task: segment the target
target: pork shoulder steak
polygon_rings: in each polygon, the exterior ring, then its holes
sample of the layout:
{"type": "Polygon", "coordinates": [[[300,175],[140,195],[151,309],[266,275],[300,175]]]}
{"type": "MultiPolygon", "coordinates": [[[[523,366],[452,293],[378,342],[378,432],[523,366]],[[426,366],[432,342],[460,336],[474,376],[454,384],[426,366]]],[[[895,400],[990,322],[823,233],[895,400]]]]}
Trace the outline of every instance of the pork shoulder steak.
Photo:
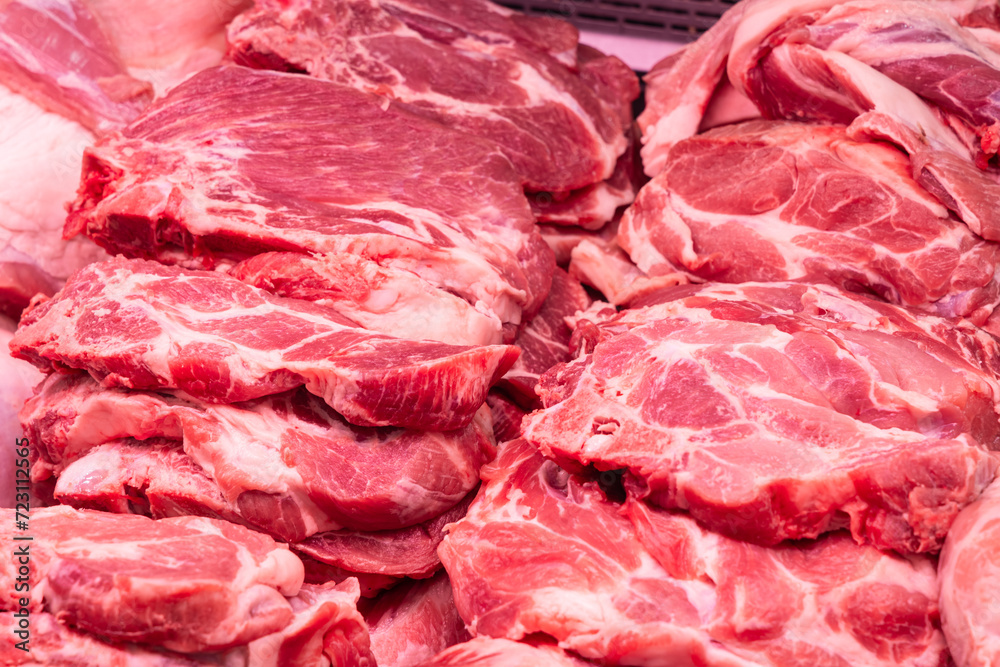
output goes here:
{"type": "Polygon", "coordinates": [[[297,541],[321,531],[348,528],[370,531],[397,529],[427,521],[454,506],[478,484],[478,469],[493,457],[495,449],[486,406],[467,428],[441,432],[359,427],[347,422],[317,397],[301,389],[238,404],[220,405],[182,399],[168,393],[103,389],[86,374],[49,376],[21,412],[22,421],[37,456],[31,476],[38,482],[60,472],[95,447],[126,438],[178,440],[196,468],[203,470],[242,519],[285,541],[297,541]]]}
{"type": "Polygon", "coordinates": [[[514,164],[527,190],[564,192],[589,186],[610,177],[627,143],[624,132],[631,120],[621,113],[638,94],[636,77],[620,60],[586,53],[587,62],[578,62],[577,30],[568,23],[551,18],[524,16],[485,0],[438,1],[432,0],[258,0],[253,8],[235,19],[229,26],[230,53],[236,63],[286,71],[299,71],[393,99],[422,115],[477,136],[494,140],[514,164]]]}
{"type": "MultiPolygon", "coordinates": [[[[284,629],[295,614],[286,597],[296,596],[303,582],[303,565],[287,548],[266,536],[226,522],[202,518],[180,517],[155,521],[142,516],[105,514],[58,506],[33,510],[30,519],[31,537],[30,612],[46,612],[79,629],[118,641],[141,641],[188,653],[226,649],[284,629]]],[[[16,560],[4,558],[0,575],[5,584],[0,602],[5,610],[17,610],[19,594],[15,592],[16,560]]],[[[9,554],[15,550],[14,511],[2,509],[4,545],[9,554]]]]}
{"type": "Polygon", "coordinates": [[[681,268],[696,279],[725,282],[798,280],[831,283],[852,291],[869,290],[888,300],[948,317],[966,317],[981,326],[1000,302],[1000,285],[997,281],[1000,246],[977,237],[913,180],[908,156],[890,145],[852,140],[841,125],[757,121],[719,128],[677,143],[669,150],[664,170],[642,190],[635,204],[626,211],[619,228],[618,242],[646,274],[668,273],[681,268]]]}
{"type": "MultiPolygon", "coordinates": [[[[444,127],[382,98],[341,85],[297,75],[227,66],[201,71],[156,102],[135,122],[86,151],[81,188],[66,223],[67,237],[83,232],[111,252],[200,268],[227,267],[266,251],[311,254],[334,264],[345,254],[385,267],[399,280],[409,277],[409,287],[391,286],[372,300],[349,285],[332,284],[326,295],[352,309],[391,310],[396,299],[412,299],[417,308],[384,320],[383,331],[421,321],[419,290],[411,284],[418,280],[465,300],[465,309],[489,320],[493,333],[490,342],[512,339],[521,323],[537,311],[548,291],[554,261],[538,231],[512,165],[493,144],[444,127]]],[[[306,266],[310,281],[334,280],[355,270],[318,272],[306,266]]],[[[458,318],[448,318],[459,331],[467,326],[458,318]]],[[[267,278],[255,267],[255,282],[267,278]]],[[[282,268],[279,281],[288,282],[287,270],[282,268]]]]}
{"type": "Polygon", "coordinates": [[[1000,661],[1000,523],[996,520],[1000,514],[1000,484],[993,483],[978,500],[962,511],[949,532],[940,560],[939,573],[941,587],[940,602],[943,626],[954,661],[958,667],[987,667],[1000,661]]]}
{"type": "Polygon", "coordinates": [[[936,579],[931,558],[921,556],[900,557],[854,543],[846,533],[775,548],[754,546],[707,532],[686,515],[637,515],[641,507],[624,508],[606,499],[595,480],[570,475],[521,440],[504,444],[497,461],[483,469],[484,486],[465,519],[452,526],[439,551],[452,582],[457,608],[474,634],[515,640],[544,633],[558,640],[560,647],[609,665],[714,665],[730,667],[805,665],[940,665],[947,658],[944,637],[937,626],[936,579]],[[637,532],[632,520],[643,516],[652,521],[637,532]]]}
{"type": "Polygon", "coordinates": [[[195,398],[212,402],[235,402],[274,394],[303,385],[355,425],[390,425],[445,430],[462,428],[470,423],[484,401],[488,389],[516,360],[516,348],[497,346],[475,348],[397,339],[359,329],[334,311],[302,301],[277,297],[218,273],[185,270],[147,261],[118,258],[81,269],[53,299],[39,303],[26,314],[10,345],[14,355],[32,362],[42,370],[84,369],[105,386],[138,389],[178,389],[195,398]]]}
{"type": "Polygon", "coordinates": [[[746,283],[738,286],[708,285],[675,287],[650,295],[602,324],[578,327],[576,334],[586,354],[545,374],[539,389],[546,408],[524,420],[524,437],[569,467],[594,464],[600,469],[626,468],[631,491],[662,507],[685,509],[714,531],[768,546],[787,539],[814,538],[823,532],[849,526],[857,541],[904,552],[937,551],[960,508],[973,501],[992,479],[997,465],[989,450],[998,448],[997,341],[969,324],[927,316],[825,286],[746,283]]]}

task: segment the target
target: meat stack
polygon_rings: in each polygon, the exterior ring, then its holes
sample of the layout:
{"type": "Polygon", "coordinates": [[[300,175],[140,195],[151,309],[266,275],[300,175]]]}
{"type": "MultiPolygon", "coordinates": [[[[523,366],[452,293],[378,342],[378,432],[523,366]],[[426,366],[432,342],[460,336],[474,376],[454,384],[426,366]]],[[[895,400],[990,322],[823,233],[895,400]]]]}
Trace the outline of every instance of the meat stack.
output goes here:
{"type": "MultiPolygon", "coordinates": [[[[998,192],[1000,12],[994,2],[744,1],[699,40],[651,71],[641,127],[646,184],[623,214],[641,184],[630,109],[637,81],[621,62],[578,44],[575,30],[557,19],[529,18],[480,0],[260,0],[229,23],[226,64],[189,57],[154,77],[155,102],[140,79],[163,64],[123,48],[92,81],[116,77],[134,95],[87,119],[95,135],[65,227],[116,257],[77,270],[54,296],[33,299],[9,347],[46,375],[21,412],[37,491],[56,504],[31,515],[37,559],[27,606],[8,596],[16,578],[8,568],[0,623],[13,632],[22,606],[36,623],[31,654],[1,643],[3,659],[16,664],[103,663],[269,665],[898,665],[989,664],[996,660],[995,479],[1000,436],[998,192]],[[609,299],[595,302],[578,277],[609,299]]],[[[96,108],[101,86],[63,91],[64,79],[34,75],[65,109],[96,108]]],[[[104,2],[71,5],[78,24],[115,32],[104,2]]],[[[11,549],[13,517],[0,517],[11,549]]],[[[25,0],[11,8],[54,12],[25,0]]]]}
{"type": "MultiPolygon", "coordinates": [[[[4,647],[17,662],[164,654],[164,660],[245,664],[415,664],[468,637],[436,551],[446,525],[464,516],[479,483],[479,469],[497,454],[487,392],[503,381],[508,400],[533,405],[536,378],[556,360],[568,358],[569,331],[560,319],[591,303],[581,286],[557,270],[526,193],[540,190],[564,203],[563,220],[576,223],[598,214],[584,208],[615,195],[615,169],[626,150],[636,78],[622,63],[577,45],[575,31],[563,22],[529,19],[483,2],[468,2],[465,14],[440,16],[442,6],[303,2],[299,11],[331,20],[346,13],[382,27],[377,42],[426,45],[426,68],[478,49],[495,63],[486,81],[465,81],[468,95],[500,94],[475,106],[459,94],[437,114],[402,91],[416,84],[404,58],[394,92],[356,80],[299,74],[271,59],[245,56],[233,40],[231,64],[205,68],[167,91],[135,117],[107,128],[85,153],[82,181],[66,223],[66,235],[84,234],[116,258],[79,269],[52,298],[36,298],[25,312],[10,350],[47,374],[20,415],[32,449],[32,476],[39,494],[83,511],[70,516],[79,528],[93,517],[109,528],[92,536],[95,551],[114,551],[115,526],[155,542],[177,516],[208,517],[201,532],[230,531],[241,544],[261,533],[292,547],[267,568],[284,570],[274,604],[292,611],[253,626],[262,610],[247,602],[229,615],[252,628],[205,642],[167,639],[156,623],[186,624],[183,610],[160,610],[139,591],[148,584],[115,579],[107,593],[149,614],[126,628],[97,596],[84,605],[88,584],[73,592],[75,603],[34,596],[29,610],[47,622],[45,646],[29,656],[4,647]],[[372,630],[356,628],[358,598],[394,586],[392,593],[362,605],[372,630]],[[531,352],[520,359],[512,343],[523,335],[531,352]],[[336,623],[319,624],[333,612],[329,598],[337,598],[336,623]],[[439,622],[427,630],[425,616],[435,609],[439,622]],[[555,279],[558,300],[545,304],[555,279]],[[539,161],[539,149],[560,157],[539,161]],[[433,30],[456,32],[446,40],[433,30]]],[[[40,542],[86,582],[103,575],[74,561],[74,530],[43,509],[34,524],[40,542]]],[[[241,19],[243,37],[273,35],[265,17],[277,8],[263,3],[241,19]]],[[[41,592],[67,576],[60,567],[38,572],[34,587],[41,592]]],[[[287,37],[311,38],[304,25],[293,24],[287,37]]],[[[164,596],[190,594],[164,581],[164,596]]],[[[359,33],[359,49],[375,48],[359,33]]]]}

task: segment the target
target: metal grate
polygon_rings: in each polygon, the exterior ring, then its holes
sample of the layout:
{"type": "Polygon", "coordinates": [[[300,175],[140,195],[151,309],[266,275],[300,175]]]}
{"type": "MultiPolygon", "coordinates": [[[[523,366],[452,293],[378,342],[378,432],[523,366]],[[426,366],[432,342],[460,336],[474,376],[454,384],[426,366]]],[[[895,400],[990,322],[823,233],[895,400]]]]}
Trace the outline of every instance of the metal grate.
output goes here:
{"type": "Polygon", "coordinates": [[[529,14],[550,16],[564,19],[583,29],[654,38],[687,41],[693,40],[710,27],[736,0],[493,0],[504,6],[529,14]]]}

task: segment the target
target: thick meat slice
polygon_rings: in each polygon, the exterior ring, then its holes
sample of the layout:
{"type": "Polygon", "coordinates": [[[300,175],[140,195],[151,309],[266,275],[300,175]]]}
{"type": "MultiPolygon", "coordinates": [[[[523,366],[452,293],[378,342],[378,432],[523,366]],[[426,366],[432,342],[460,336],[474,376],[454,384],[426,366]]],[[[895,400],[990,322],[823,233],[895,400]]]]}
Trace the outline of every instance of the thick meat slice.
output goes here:
{"type": "MultiPolygon", "coordinates": [[[[197,480],[191,465],[204,471],[203,481],[216,484],[231,509],[246,521],[288,541],[300,540],[321,531],[349,528],[368,531],[398,529],[432,519],[455,505],[478,484],[478,469],[495,454],[489,412],[485,405],[470,425],[458,431],[438,432],[352,426],[312,394],[299,390],[233,405],[204,404],[165,393],[105,390],[85,374],[55,375],[50,376],[22,411],[22,421],[37,454],[32,477],[42,481],[93,448],[123,438],[180,440],[189,459],[186,466],[174,453],[172,471],[197,480]]],[[[169,473],[159,486],[170,488],[169,473]]],[[[91,456],[87,468],[98,462],[91,456]]]]}
{"type": "MultiPolygon", "coordinates": [[[[287,627],[294,611],[285,597],[297,595],[303,579],[302,563],[285,547],[266,536],[226,522],[201,518],[181,517],[156,521],[140,516],[104,514],[60,506],[33,510],[30,517],[30,612],[47,611],[79,629],[119,641],[140,641],[183,652],[218,650],[242,644],[287,627]]],[[[16,562],[6,558],[0,568],[0,579],[4,584],[0,602],[4,610],[16,610],[19,594],[15,592],[16,562]]],[[[2,510],[3,542],[8,553],[15,550],[14,511],[2,510]]]]}
{"type": "Polygon", "coordinates": [[[600,325],[578,327],[576,334],[590,353],[543,375],[539,390],[546,408],[525,420],[524,437],[568,466],[594,464],[601,469],[627,468],[632,490],[664,508],[684,508],[713,530],[761,544],[807,538],[848,525],[857,541],[904,552],[938,551],[958,510],[975,499],[992,478],[997,464],[988,450],[998,448],[997,341],[969,324],[925,316],[824,286],[749,283],[738,286],[687,286],[661,291],[600,325]]]}
{"type": "Polygon", "coordinates": [[[952,656],[958,667],[988,667],[1000,662],[1000,555],[1000,484],[994,482],[980,498],[960,513],[947,537],[939,564],[940,604],[944,630],[952,656]]]}
{"type": "Polygon", "coordinates": [[[621,109],[639,94],[635,76],[621,61],[609,58],[596,63],[589,53],[581,74],[572,70],[577,64],[577,31],[569,24],[550,18],[530,18],[483,0],[444,2],[437,0],[297,0],[293,1],[257,0],[255,8],[236,18],[229,28],[230,53],[238,64],[288,71],[298,71],[387,97],[441,123],[497,142],[516,167],[527,189],[562,192],[589,186],[610,177],[626,145],[621,109]]]}
{"type": "Polygon", "coordinates": [[[585,667],[594,663],[569,656],[557,647],[547,644],[535,646],[505,639],[495,639],[491,637],[476,637],[476,638],[443,651],[426,662],[422,663],[419,667],[521,667],[526,664],[535,667],[585,667]]]}
{"type": "Polygon", "coordinates": [[[461,428],[469,424],[484,401],[488,389],[516,360],[516,349],[499,346],[474,348],[396,339],[358,329],[331,310],[305,302],[274,296],[218,273],[188,271],[147,261],[116,259],[84,268],[52,299],[38,304],[25,314],[10,347],[13,353],[43,369],[70,368],[86,370],[105,386],[139,389],[178,389],[196,398],[214,402],[234,402],[270,395],[304,385],[352,423],[369,426],[389,425],[446,430],[461,428]]]}
{"type": "Polygon", "coordinates": [[[1000,246],[980,240],[912,179],[910,161],[904,153],[888,145],[851,140],[842,126],[760,121],[720,128],[677,143],[669,150],[665,169],[643,189],[635,205],[625,212],[617,239],[640,269],[649,274],[669,272],[679,267],[698,279],[725,282],[796,280],[832,283],[850,290],[870,290],[889,301],[983,324],[1000,301],[1000,285],[996,280],[1000,246]]]}
{"type": "Polygon", "coordinates": [[[537,646],[504,639],[485,637],[477,637],[467,642],[453,646],[420,665],[420,667],[522,667],[529,664],[535,667],[585,667],[594,663],[569,656],[557,647],[545,644],[537,646]]]}
{"type": "Polygon", "coordinates": [[[741,94],[753,101],[765,117],[852,124],[851,135],[895,143],[912,155],[914,178],[960,217],[974,232],[992,241],[1000,238],[995,212],[1000,196],[1000,172],[993,158],[1000,144],[1000,60],[990,44],[995,42],[995,26],[982,17],[996,9],[962,1],[941,2],[862,0],[839,2],[832,0],[750,0],[739,5],[685,53],[691,57],[659,64],[649,78],[649,105],[638,121],[644,130],[644,157],[647,172],[655,176],[664,166],[670,146],[696,132],[712,96],[726,94],[746,107],[741,94]],[[961,25],[990,26],[970,31],[961,25]]]}
{"type": "Polygon", "coordinates": [[[713,612],[709,627],[713,638],[738,647],[744,655],[758,654],[765,664],[827,664],[852,665],[892,663],[939,665],[947,653],[938,618],[936,573],[931,558],[907,558],[885,554],[872,547],[858,546],[845,531],[818,539],[770,548],[730,539],[703,529],[687,515],[654,509],[639,501],[629,501],[624,510],[635,525],[640,540],[671,576],[684,581],[704,580],[712,584],[713,612]]]}
{"type": "Polygon", "coordinates": [[[296,551],[328,566],[341,569],[348,572],[397,578],[408,577],[420,580],[431,576],[442,566],[436,550],[444,537],[445,527],[464,517],[475,495],[471,493],[453,508],[421,524],[398,530],[369,532],[344,530],[324,532],[293,545],[296,551]]]}
{"type": "Polygon", "coordinates": [[[228,667],[314,667],[325,664],[343,665],[347,667],[376,667],[370,649],[367,627],[355,606],[359,596],[357,580],[351,580],[339,585],[302,585],[298,594],[288,600],[295,614],[286,628],[243,645],[218,653],[184,654],[132,643],[109,642],[69,627],[49,613],[35,613],[30,616],[29,651],[22,651],[12,646],[19,638],[14,634],[18,619],[10,612],[0,612],[0,627],[6,632],[0,647],[0,660],[5,665],[25,667],[74,667],[78,665],[99,665],[103,667],[194,667],[204,665],[224,665],[228,667]]]}
{"type": "MultiPolygon", "coordinates": [[[[220,519],[245,525],[251,525],[225,497],[216,482],[184,452],[178,442],[157,439],[141,442],[130,438],[106,443],[64,461],[56,477],[42,477],[51,472],[38,462],[33,465],[36,472],[34,483],[52,485],[52,495],[57,502],[81,509],[90,509],[116,513],[138,514],[155,518],[192,515],[220,519]]],[[[280,514],[256,527],[280,539],[288,533],[280,514]]],[[[37,457],[40,453],[36,445],[31,452],[37,457]]]]}
{"type": "Polygon", "coordinates": [[[465,345],[486,345],[502,343],[504,333],[495,318],[477,310],[473,304],[449,292],[437,288],[413,273],[380,265],[375,261],[344,253],[320,258],[298,253],[268,252],[248,258],[231,269],[229,274],[245,282],[281,296],[312,301],[333,309],[366,329],[414,340],[435,340],[443,343],[465,345]]]}
{"type": "Polygon", "coordinates": [[[450,581],[446,573],[442,571],[430,579],[403,583],[379,596],[365,612],[365,618],[370,630],[372,650],[380,667],[415,667],[453,645],[471,639],[455,606],[450,581]]]}
{"type": "Polygon", "coordinates": [[[537,402],[535,387],[541,374],[556,364],[569,361],[571,357],[569,346],[572,331],[564,319],[590,307],[592,301],[580,283],[558,267],[553,275],[552,288],[540,311],[519,334],[514,344],[522,351],[519,358],[499,383],[501,387],[527,407],[534,407],[537,402]]]}
{"type": "Polygon", "coordinates": [[[563,648],[610,665],[718,665],[728,667],[758,665],[941,665],[947,653],[937,621],[935,573],[930,558],[890,556],[873,548],[857,546],[845,534],[829,536],[815,542],[769,548],[751,546],[703,530],[688,516],[650,513],[638,504],[620,506],[604,498],[598,482],[566,473],[522,440],[504,444],[497,461],[484,469],[484,486],[465,519],[452,526],[440,549],[462,617],[475,635],[516,639],[544,633],[555,638],[563,648]]]}
{"type": "Polygon", "coordinates": [[[32,394],[32,388],[40,382],[42,377],[33,367],[22,361],[11,358],[6,352],[4,345],[11,340],[13,325],[0,318],[0,376],[4,377],[0,385],[0,429],[8,435],[8,446],[0,450],[0,474],[5,482],[0,488],[0,507],[14,507],[16,486],[27,486],[27,470],[17,471],[15,464],[16,455],[14,441],[23,434],[17,415],[24,402],[32,394]]]}
{"type": "Polygon", "coordinates": [[[79,0],[11,0],[0,7],[0,83],[28,97],[44,108],[78,122],[92,132],[103,132],[123,126],[135,118],[153,97],[150,85],[129,76],[117,53],[86,4],[79,0]]]}
{"type": "Polygon", "coordinates": [[[448,129],[384,99],[341,85],[300,76],[228,66],[204,70],[175,88],[119,134],[109,136],[87,151],[80,192],[67,220],[66,236],[83,232],[111,252],[206,268],[240,261],[264,251],[290,251],[332,258],[345,253],[418,276],[435,288],[458,295],[493,319],[495,331],[520,325],[522,309],[530,316],[539,308],[549,287],[553,258],[534,227],[532,215],[511,164],[493,144],[448,129]]]}

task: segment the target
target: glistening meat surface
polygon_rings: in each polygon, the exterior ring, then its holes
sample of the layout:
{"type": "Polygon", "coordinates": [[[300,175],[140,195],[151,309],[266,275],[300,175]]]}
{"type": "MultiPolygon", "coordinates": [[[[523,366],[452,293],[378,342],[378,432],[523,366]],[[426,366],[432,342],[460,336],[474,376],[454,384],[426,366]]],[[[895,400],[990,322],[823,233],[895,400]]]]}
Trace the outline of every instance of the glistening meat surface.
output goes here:
{"type": "Polygon", "coordinates": [[[815,542],[765,548],[731,540],[702,529],[688,516],[651,513],[639,505],[620,506],[606,499],[595,480],[569,475],[522,440],[504,444],[497,461],[483,469],[484,486],[465,519],[453,525],[440,549],[460,613],[474,634],[515,640],[545,632],[564,648],[609,665],[715,665],[729,667],[804,665],[941,665],[946,653],[943,636],[937,625],[936,582],[932,561],[926,557],[899,557],[854,544],[846,534],[832,535],[815,542]]]}
{"type": "Polygon", "coordinates": [[[389,425],[446,430],[466,427],[483,403],[489,386],[510,367],[518,355],[514,348],[498,346],[474,348],[392,338],[358,329],[333,311],[309,303],[274,296],[218,273],[188,271],[147,261],[118,259],[84,268],[56,296],[27,312],[11,344],[11,352],[45,370],[72,368],[87,371],[105,386],[139,389],[179,389],[193,397],[213,402],[232,402],[267,396],[303,385],[354,424],[373,426],[389,425]]]}
{"type": "MultiPolygon", "coordinates": [[[[295,613],[286,598],[298,594],[304,577],[301,562],[285,547],[266,536],[229,523],[202,518],[182,517],[155,521],[145,517],[81,511],[62,506],[34,510],[29,520],[32,534],[29,609],[33,613],[49,612],[79,629],[118,641],[140,641],[187,653],[224,649],[246,643],[285,628],[295,613]]],[[[4,610],[16,610],[19,596],[15,591],[16,563],[8,559],[0,570],[0,578],[6,584],[0,602],[4,610]]],[[[13,510],[3,510],[3,544],[12,553],[15,519],[13,510]]]]}
{"type": "Polygon", "coordinates": [[[525,419],[524,437],[567,466],[594,464],[601,469],[627,468],[631,491],[665,508],[684,508],[712,530],[762,544],[805,538],[848,526],[858,541],[904,552],[937,551],[960,508],[974,500],[993,477],[997,465],[990,452],[998,444],[996,341],[971,325],[911,313],[900,308],[823,286],[748,283],[736,286],[713,285],[676,287],[650,295],[602,324],[579,326],[575,334],[588,353],[543,375],[539,391],[546,408],[525,419]]]}
{"type": "Polygon", "coordinates": [[[996,280],[1000,246],[980,239],[912,179],[910,158],[889,145],[852,140],[841,125],[759,121],[724,127],[678,142],[669,150],[665,168],[643,191],[622,219],[617,241],[646,274],[667,273],[681,268],[698,279],[725,282],[800,280],[831,283],[853,291],[869,290],[888,300],[948,317],[965,317],[982,325],[1000,301],[1000,285],[996,280]]]}
{"type": "MultiPolygon", "coordinates": [[[[103,389],[86,374],[51,375],[21,412],[22,421],[35,451],[34,478],[39,481],[56,474],[94,448],[126,438],[180,441],[192,464],[177,466],[178,471],[199,467],[220,491],[233,514],[283,540],[297,541],[321,531],[349,528],[368,531],[399,529],[426,521],[452,508],[478,484],[478,469],[494,455],[494,443],[486,406],[468,427],[450,433],[352,426],[319,399],[301,389],[238,404],[220,405],[188,400],[164,393],[103,389]]],[[[79,470],[72,470],[73,478],[88,477],[79,470]]],[[[56,493],[69,492],[64,482],[56,493]]],[[[98,460],[92,457],[86,467],[94,466],[98,460]]],[[[180,464],[180,458],[162,452],[180,464]]],[[[112,474],[105,481],[121,476],[112,474]]]]}
{"type": "Polygon", "coordinates": [[[421,0],[297,0],[290,2],[259,0],[253,9],[238,17],[229,28],[230,53],[238,64],[288,71],[305,71],[311,75],[385,96],[441,123],[496,142],[511,160],[528,190],[565,191],[586,187],[612,176],[616,161],[626,148],[622,111],[639,92],[634,74],[619,60],[589,53],[577,72],[577,32],[569,24],[549,18],[525,17],[483,0],[444,3],[421,0]]]}
{"type": "Polygon", "coordinates": [[[66,223],[67,236],[83,232],[111,252],[204,268],[235,263],[265,251],[290,251],[332,258],[346,253],[416,276],[433,287],[459,296],[492,319],[494,331],[512,335],[526,310],[529,318],[541,305],[551,280],[552,257],[537,231],[513,167],[494,144],[444,127],[381,98],[341,85],[302,76],[227,66],[204,70],[169,92],[122,132],[110,135],[86,152],[81,188],[66,223]]]}

